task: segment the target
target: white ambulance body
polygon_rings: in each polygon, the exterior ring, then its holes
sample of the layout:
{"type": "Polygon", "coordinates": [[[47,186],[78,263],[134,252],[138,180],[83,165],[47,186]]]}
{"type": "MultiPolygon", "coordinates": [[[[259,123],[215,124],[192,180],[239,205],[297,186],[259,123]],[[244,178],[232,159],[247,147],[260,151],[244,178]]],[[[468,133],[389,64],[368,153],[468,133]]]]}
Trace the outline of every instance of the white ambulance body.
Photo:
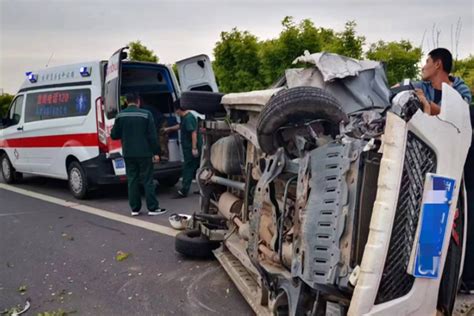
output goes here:
{"type": "MultiPolygon", "coordinates": [[[[129,92],[138,92],[146,104],[161,112],[165,121],[169,124],[176,123],[173,104],[181,92],[176,78],[171,68],[161,64],[126,61],[123,48],[117,51],[108,61],[87,62],[70,65],[48,68],[27,74],[27,78],[16,95],[0,127],[0,166],[5,182],[12,183],[20,179],[23,173],[32,174],[67,180],[72,194],[78,198],[84,198],[91,189],[103,184],[126,182],[125,168],[121,152],[121,142],[110,140],[110,133],[117,114],[121,109],[121,96],[129,92]]],[[[188,77],[197,84],[186,89],[202,89],[217,90],[209,58],[203,54],[177,63],[183,78],[188,77]]],[[[162,185],[173,185],[178,182],[181,171],[181,159],[178,148],[177,135],[171,135],[169,143],[170,159],[155,165],[155,176],[162,185]]]]}

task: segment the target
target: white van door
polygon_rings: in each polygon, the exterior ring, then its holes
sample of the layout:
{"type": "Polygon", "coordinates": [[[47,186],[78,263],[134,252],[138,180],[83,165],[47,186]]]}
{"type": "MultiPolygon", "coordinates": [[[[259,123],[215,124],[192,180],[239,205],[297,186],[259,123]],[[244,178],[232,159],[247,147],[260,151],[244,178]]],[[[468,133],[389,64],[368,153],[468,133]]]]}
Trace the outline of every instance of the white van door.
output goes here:
{"type": "Polygon", "coordinates": [[[0,148],[4,148],[14,168],[19,172],[28,172],[29,168],[27,156],[25,153],[25,147],[30,146],[33,140],[29,140],[23,137],[24,111],[24,95],[17,95],[13,101],[10,107],[6,118],[7,126],[1,131],[0,148]]]}
{"type": "Polygon", "coordinates": [[[103,120],[103,129],[105,130],[105,137],[99,137],[99,141],[103,143],[106,146],[108,154],[113,160],[114,171],[116,175],[125,175],[125,164],[123,159],[121,156],[122,150],[120,140],[111,140],[110,135],[111,131],[115,122],[115,118],[120,110],[120,95],[122,64],[122,60],[124,57],[125,51],[129,47],[123,47],[115,52],[108,61],[104,86],[104,107],[100,113],[101,117],[99,120],[99,135],[104,133],[101,129],[101,120],[103,120]]]}
{"type": "Polygon", "coordinates": [[[178,71],[180,86],[182,91],[205,91],[218,92],[218,88],[210,59],[207,55],[203,54],[184,59],[177,62],[176,63],[178,71]]]}
{"type": "MultiPolygon", "coordinates": [[[[108,61],[106,72],[104,92],[104,121],[106,137],[104,139],[100,138],[102,142],[106,145],[109,153],[117,153],[121,152],[121,145],[120,141],[112,140],[110,137],[110,133],[114,125],[116,116],[120,110],[120,103],[121,71],[123,55],[128,47],[123,47],[115,52],[108,61]]],[[[98,133],[101,133],[100,129],[98,133]]]]}

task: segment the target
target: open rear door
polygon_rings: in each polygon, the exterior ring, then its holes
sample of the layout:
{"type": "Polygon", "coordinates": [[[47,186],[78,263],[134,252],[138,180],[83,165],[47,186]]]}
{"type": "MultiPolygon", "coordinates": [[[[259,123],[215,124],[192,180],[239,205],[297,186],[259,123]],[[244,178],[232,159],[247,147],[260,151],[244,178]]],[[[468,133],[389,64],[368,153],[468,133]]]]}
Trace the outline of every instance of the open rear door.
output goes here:
{"type": "Polygon", "coordinates": [[[202,54],[175,62],[177,66],[180,84],[182,91],[205,91],[218,92],[218,88],[216,82],[214,73],[212,67],[212,63],[207,55],[202,54]]]}
{"type": "MultiPolygon", "coordinates": [[[[115,121],[116,116],[120,110],[120,98],[121,76],[121,71],[122,61],[125,57],[125,51],[129,47],[123,47],[116,51],[110,58],[107,65],[104,86],[104,106],[101,112],[102,119],[104,120],[104,128],[106,132],[106,145],[108,153],[120,152],[121,148],[121,142],[110,139],[110,133],[115,121]]],[[[100,131],[100,123],[99,125],[99,133],[100,131]]]]}

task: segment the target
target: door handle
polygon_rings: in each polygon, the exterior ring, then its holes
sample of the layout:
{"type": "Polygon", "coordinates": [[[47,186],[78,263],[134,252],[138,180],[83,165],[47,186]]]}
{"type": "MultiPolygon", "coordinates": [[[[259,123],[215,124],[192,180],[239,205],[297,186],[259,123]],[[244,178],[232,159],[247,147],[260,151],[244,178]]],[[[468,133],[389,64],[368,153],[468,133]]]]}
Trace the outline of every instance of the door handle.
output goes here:
{"type": "Polygon", "coordinates": [[[18,132],[19,131],[22,131],[24,129],[23,126],[19,126],[21,127],[17,127],[18,132]]]}

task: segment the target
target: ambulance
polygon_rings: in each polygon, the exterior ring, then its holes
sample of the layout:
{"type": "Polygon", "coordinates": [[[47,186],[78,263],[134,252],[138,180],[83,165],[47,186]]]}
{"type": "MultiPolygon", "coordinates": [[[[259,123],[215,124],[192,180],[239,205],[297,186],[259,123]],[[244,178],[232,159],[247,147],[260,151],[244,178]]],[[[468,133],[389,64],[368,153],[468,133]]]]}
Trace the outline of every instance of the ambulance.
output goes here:
{"type": "MultiPolygon", "coordinates": [[[[175,117],[173,105],[175,100],[179,98],[182,91],[195,90],[218,91],[209,56],[199,55],[176,62],[182,86],[181,87],[170,65],[126,60],[128,47],[124,47],[115,52],[108,61],[87,62],[44,69],[26,73],[26,78],[0,123],[0,167],[4,181],[9,184],[22,180],[23,174],[30,174],[66,180],[73,196],[79,199],[86,198],[90,191],[98,188],[102,185],[126,182],[125,168],[120,141],[111,140],[110,135],[116,116],[123,108],[123,95],[130,92],[138,92],[146,105],[154,107],[163,114],[165,121],[176,122],[180,119],[175,117]]],[[[168,142],[169,160],[154,164],[154,175],[161,185],[172,186],[179,181],[182,164],[177,138],[170,137],[168,142]]]]}

